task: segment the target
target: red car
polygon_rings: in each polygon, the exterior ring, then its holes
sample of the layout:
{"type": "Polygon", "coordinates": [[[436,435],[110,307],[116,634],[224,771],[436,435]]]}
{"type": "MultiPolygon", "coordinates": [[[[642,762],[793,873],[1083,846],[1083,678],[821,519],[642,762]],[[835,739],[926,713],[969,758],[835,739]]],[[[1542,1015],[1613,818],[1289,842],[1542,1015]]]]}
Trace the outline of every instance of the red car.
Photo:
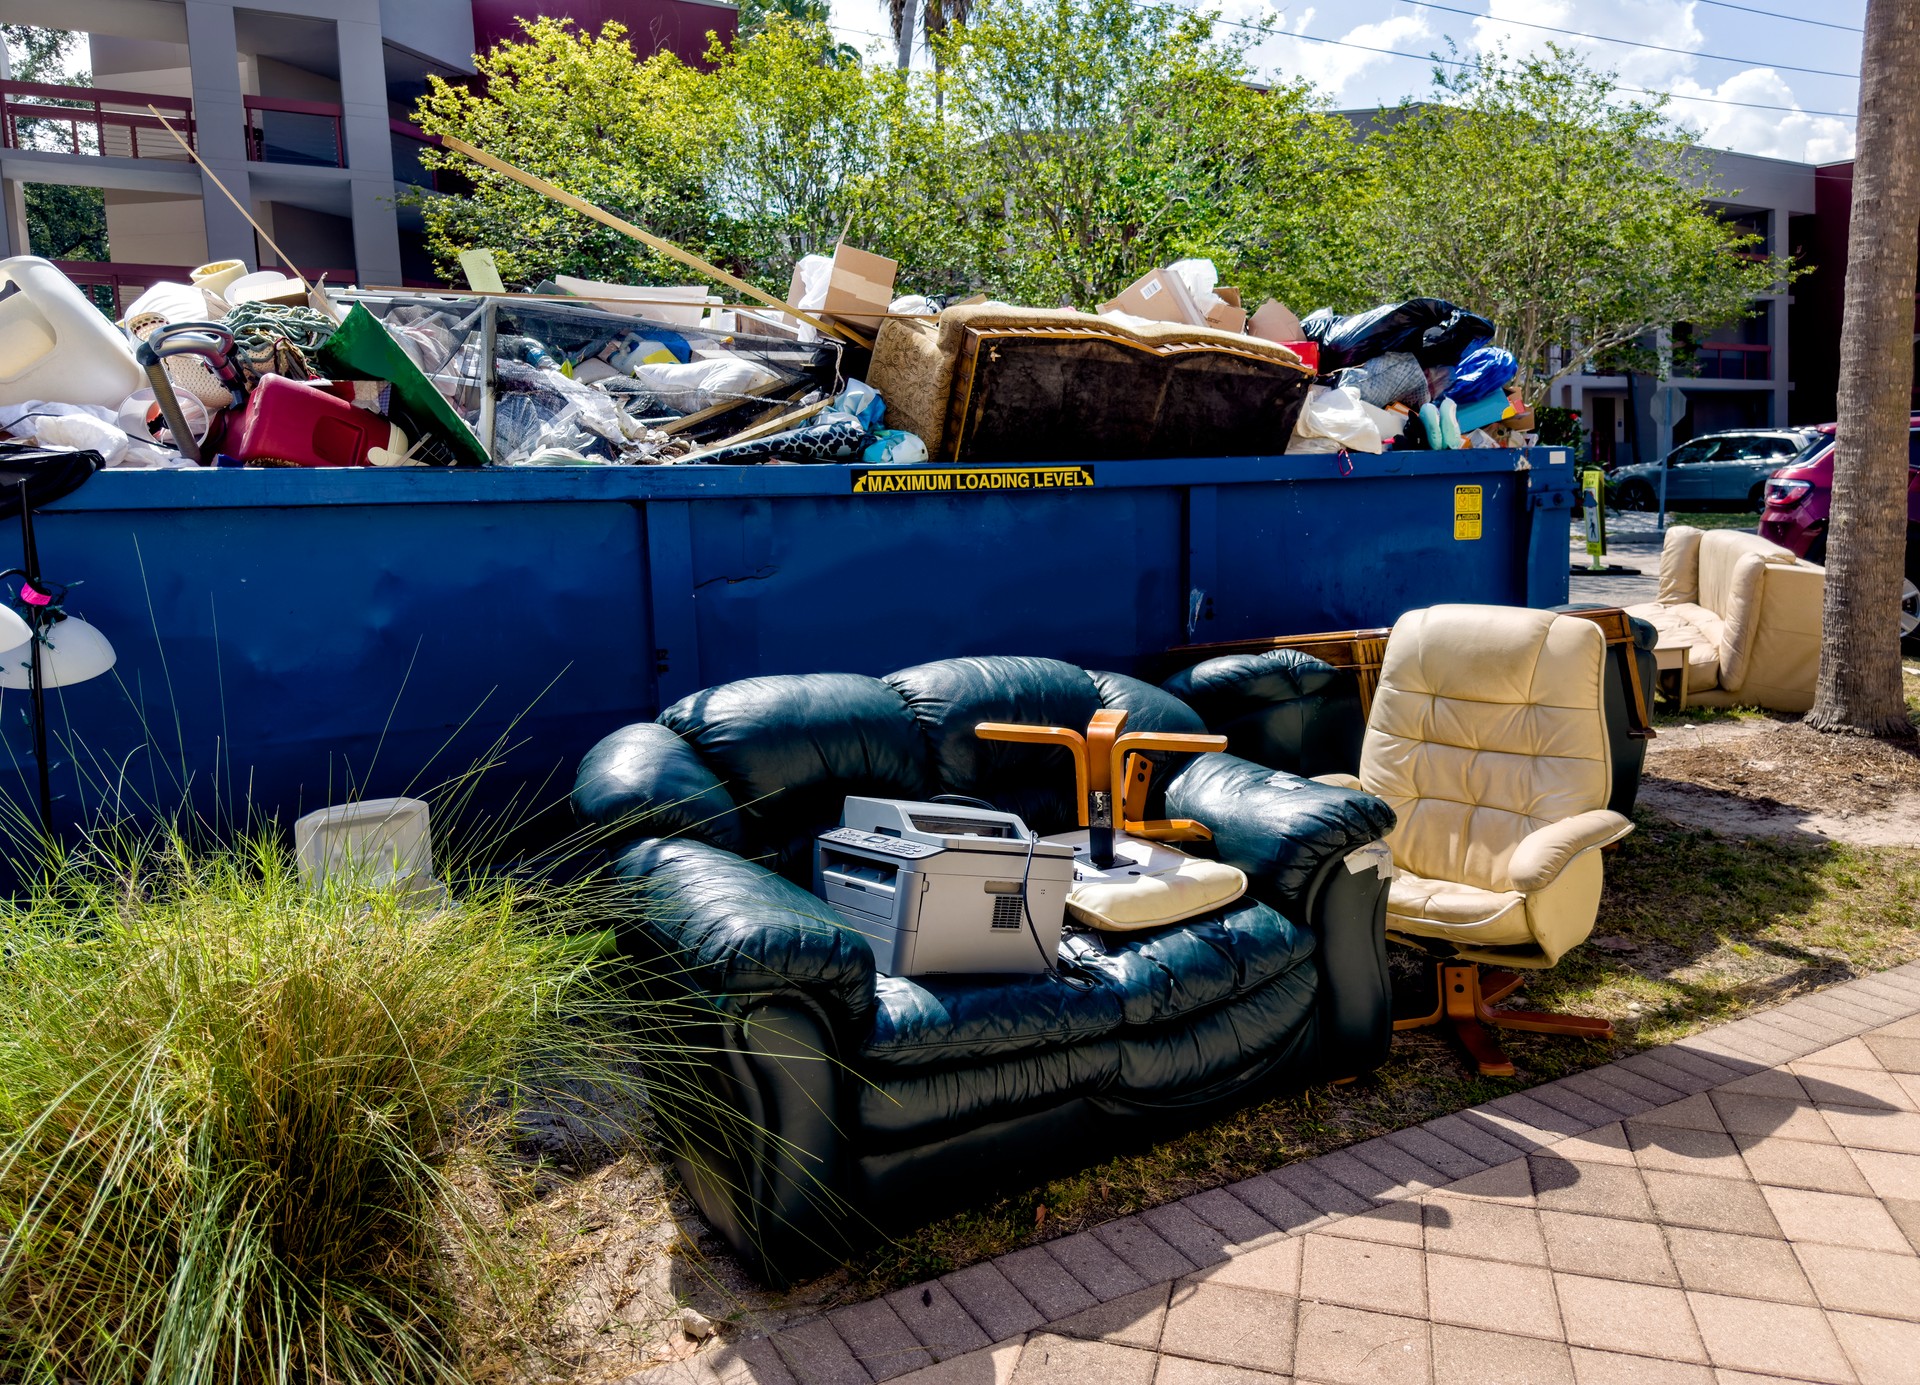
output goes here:
{"type": "MultiPolygon", "coordinates": [[[[1767,482],[1758,534],[1814,562],[1825,563],[1833,468],[1832,423],[1820,430],[1829,437],[1826,444],[1794,464],[1781,469],[1767,482]]],[[[1920,413],[1910,418],[1905,575],[1899,622],[1903,651],[1920,655],[1920,413]]]]}

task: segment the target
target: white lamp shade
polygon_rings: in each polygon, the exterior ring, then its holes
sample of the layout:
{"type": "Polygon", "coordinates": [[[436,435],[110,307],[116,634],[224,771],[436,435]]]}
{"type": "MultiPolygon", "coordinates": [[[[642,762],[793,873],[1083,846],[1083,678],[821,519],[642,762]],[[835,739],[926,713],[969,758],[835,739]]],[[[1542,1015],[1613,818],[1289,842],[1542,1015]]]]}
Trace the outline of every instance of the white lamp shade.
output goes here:
{"type": "MultiPolygon", "coordinates": [[[[111,670],[117,658],[108,639],[97,629],[78,617],[66,616],[47,631],[41,648],[42,685],[48,689],[81,683],[111,670]]],[[[25,689],[30,686],[32,649],[24,638],[17,647],[6,648],[12,626],[0,621],[0,688],[25,689]]],[[[6,615],[24,627],[25,622],[9,610],[6,615]]]]}
{"type": "Polygon", "coordinates": [[[0,605],[0,664],[4,664],[16,649],[26,654],[26,645],[31,636],[30,626],[10,607],[0,605]]]}

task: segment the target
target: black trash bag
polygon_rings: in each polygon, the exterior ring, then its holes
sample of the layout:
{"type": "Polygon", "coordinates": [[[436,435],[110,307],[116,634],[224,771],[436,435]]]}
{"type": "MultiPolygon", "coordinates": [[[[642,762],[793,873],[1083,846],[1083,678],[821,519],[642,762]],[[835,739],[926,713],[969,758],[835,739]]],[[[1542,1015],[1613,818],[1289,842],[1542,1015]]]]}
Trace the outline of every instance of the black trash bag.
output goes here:
{"type": "Polygon", "coordinates": [[[1304,334],[1320,346],[1318,369],[1325,375],[1390,352],[1409,352],[1424,366],[1454,366],[1473,343],[1493,337],[1495,328],[1490,321],[1442,299],[1417,298],[1344,317],[1327,308],[1316,310],[1301,322],[1304,334]]]}
{"type": "Polygon", "coordinates": [[[48,449],[27,440],[0,440],[0,519],[16,517],[20,514],[24,490],[25,503],[35,509],[55,501],[76,490],[102,468],[103,459],[98,452],[48,449]]]}

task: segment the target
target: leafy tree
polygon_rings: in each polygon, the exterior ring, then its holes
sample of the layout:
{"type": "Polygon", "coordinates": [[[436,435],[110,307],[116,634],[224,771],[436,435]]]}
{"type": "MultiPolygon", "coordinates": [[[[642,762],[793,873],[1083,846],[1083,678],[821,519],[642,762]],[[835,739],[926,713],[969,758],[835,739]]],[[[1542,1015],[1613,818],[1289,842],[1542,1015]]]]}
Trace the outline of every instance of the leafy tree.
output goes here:
{"type": "Polygon", "coordinates": [[[901,73],[824,65],[818,55],[827,31],[816,25],[776,21],[755,37],[710,49],[712,95],[723,114],[711,188],[728,225],[724,236],[735,258],[750,267],[748,277],[784,293],[793,261],[808,253],[827,253],[848,230],[861,246],[905,262],[909,280],[937,267],[942,245],[953,250],[952,217],[924,215],[945,198],[950,133],[934,120],[920,91],[901,73]]]}
{"type": "Polygon", "coordinates": [[[1431,99],[1381,111],[1369,141],[1373,175],[1353,192],[1362,291],[1351,307],[1419,294],[1448,298],[1491,319],[1538,394],[1601,358],[1617,361],[1653,330],[1684,321],[1706,328],[1747,316],[1756,297],[1782,290],[1795,273],[1785,259],[1755,255],[1759,243],[1713,215],[1702,199],[1722,196],[1704,156],[1685,144],[1688,132],[1665,114],[1665,98],[1622,102],[1611,73],[1597,71],[1562,49],[1515,62],[1498,53],[1458,71],[1435,70],[1431,99]]]}
{"type": "MultiPolygon", "coordinates": [[[[771,16],[757,34],[711,47],[712,72],[697,72],[666,53],[636,63],[617,24],[590,35],[549,19],[524,25],[525,41],[501,45],[479,61],[484,87],[433,86],[415,115],[424,130],[461,137],[700,254],[775,293],[785,294],[795,258],[830,249],[850,225],[859,244],[903,262],[900,285],[940,291],[963,286],[954,269],[967,256],[949,208],[963,195],[953,181],[962,154],[953,133],[933,117],[924,93],[899,74],[822,61],[833,41],[825,27],[771,16]]],[[[620,282],[681,282],[688,273],[619,235],[450,153],[430,155],[432,163],[474,178],[473,192],[460,198],[417,195],[439,267],[451,276],[463,248],[492,247],[506,279],[527,284],[558,271],[620,282]]]]}
{"type": "Polygon", "coordinates": [[[971,181],[978,190],[977,268],[982,284],[1028,300],[1090,307],[1157,265],[1187,254],[1214,258],[1228,281],[1292,291],[1325,272],[1306,268],[1320,254],[1338,180],[1357,160],[1349,127],[1320,113],[1305,83],[1256,88],[1242,42],[1217,39],[1210,18],[1177,8],[1139,6],[1128,0],[987,0],[964,26],[949,28],[933,42],[944,58],[946,110],[973,139],[971,181]]]}
{"type": "Polygon", "coordinates": [[[756,38],[780,22],[806,25],[821,32],[820,60],[835,67],[855,67],[861,64],[861,54],[850,45],[836,41],[830,31],[831,7],[827,0],[743,0],[738,9],[737,35],[745,39],[756,38]]]}
{"type": "MultiPolygon", "coordinates": [[[[98,188],[34,183],[23,188],[28,239],[33,253],[55,260],[105,261],[109,258],[104,193],[98,188]]],[[[89,76],[67,72],[67,62],[83,35],[70,31],[19,24],[0,25],[0,39],[5,41],[9,68],[17,81],[90,85],[89,76]]],[[[28,119],[19,121],[21,138],[28,148],[66,148],[69,126],[28,119]]]]}
{"type": "MultiPolygon", "coordinates": [[[[521,20],[525,40],[502,43],[475,61],[480,79],[470,87],[430,78],[415,119],[430,134],[452,134],[698,253],[711,253],[720,226],[710,187],[729,116],[711,82],[667,51],[637,63],[621,25],[609,21],[596,35],[579,32],[567,20],[521,20]]],[[[422,162],[471,180],[471,196],[410,195],[423,212],[430,250],[443,274],[457,276],[457,252],[468,247],[491,248],[505,280],[527,285],[559,272],[624,282],[679,281],[686,271],[624,237],[452,152],[427,149],[422,162]]]]}

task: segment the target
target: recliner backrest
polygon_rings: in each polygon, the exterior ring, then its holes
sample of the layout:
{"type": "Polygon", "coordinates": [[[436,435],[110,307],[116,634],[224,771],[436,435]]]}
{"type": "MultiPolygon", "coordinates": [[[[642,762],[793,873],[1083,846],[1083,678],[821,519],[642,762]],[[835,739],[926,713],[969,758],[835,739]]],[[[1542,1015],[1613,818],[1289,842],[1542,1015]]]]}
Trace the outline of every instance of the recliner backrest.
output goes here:
{"type": "Polygon", "coordinates": [[[1362,750],[1360,780],[1394,810],[1400,823],[1389,838],[1396,861],[1419,875],[1500,891],[1510,888],[1506,865],[1519,842],[1538,827],[1607,805],[1612,784],[1602,693],[1607,643],[1598,625],[1577,617],[1511,607],[1448,605],[1410,612],[1395,625],[1388,644],[1362,750]]]}

